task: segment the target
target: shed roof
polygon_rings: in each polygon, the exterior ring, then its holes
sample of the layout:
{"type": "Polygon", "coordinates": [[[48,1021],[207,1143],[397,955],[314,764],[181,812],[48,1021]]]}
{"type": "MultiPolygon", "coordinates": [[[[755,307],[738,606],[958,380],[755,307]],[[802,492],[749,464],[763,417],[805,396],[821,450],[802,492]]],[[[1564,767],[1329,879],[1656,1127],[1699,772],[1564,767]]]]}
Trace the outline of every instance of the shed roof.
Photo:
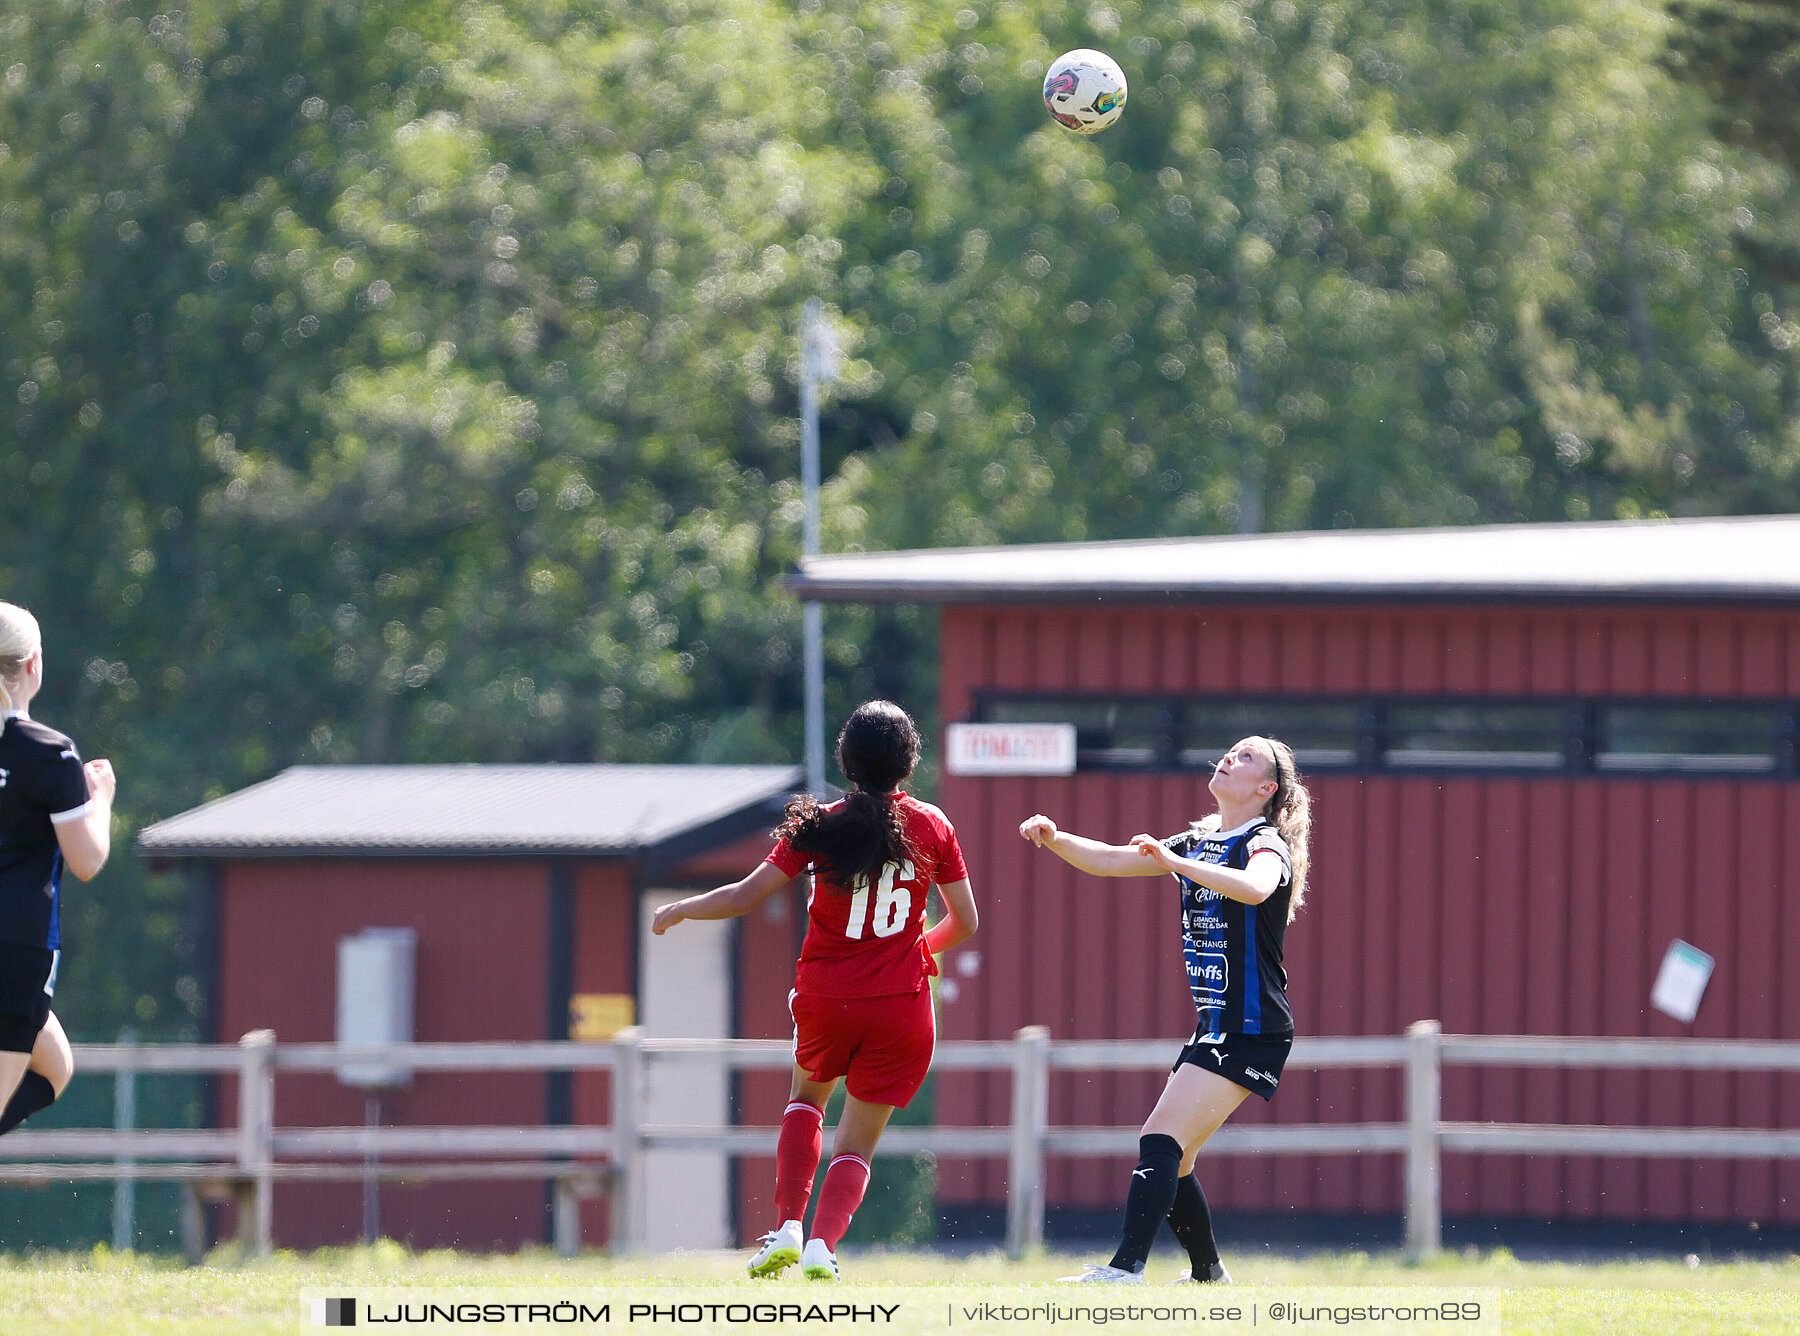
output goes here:
{"type": "Polygon", "coordinates": [[[1736,602],[1800,602],[1800,515],[1263,534],[837,554],[805,558],[787,583],[803,597],[835,601],[951,602],[1022,601],[1221,601],[1254,599],[1493,600],[1736,602]]]}
{"type": "Polygon", "coordinates": [[[584,855],[677,858],[767,825],[803,780],[800,768],[783,766],[629,765],[602,764],[482,765],[295,766],[266,781],[150,826],[137,839],[142,852],[159,857],[584,855]]]}

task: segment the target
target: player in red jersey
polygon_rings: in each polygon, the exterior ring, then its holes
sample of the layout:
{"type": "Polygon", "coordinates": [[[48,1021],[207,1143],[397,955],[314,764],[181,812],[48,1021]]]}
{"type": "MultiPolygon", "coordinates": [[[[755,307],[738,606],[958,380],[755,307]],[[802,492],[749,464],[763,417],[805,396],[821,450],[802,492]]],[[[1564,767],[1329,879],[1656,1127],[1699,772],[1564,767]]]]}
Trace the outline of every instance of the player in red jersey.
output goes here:
{"type": "Polygon", "coordinates": [[[651,926],[657,935],[683,920],[741,917],[810,866],[813,873],[806,932],[789,1006],[795,1022],[795,1067],[777,1148],[776,1229],[765,1235],[748,1268],[752,1277],[774,1276],[798,1261],[808,1279],[837,1279],[836,1249],[867,1189],[870,1158],[893,1111],[910,1103],[926,1077],[936,1039],[929,978],[937,972],[934,958],[976,932],[978,917],[963,856],[951,823],[938,808],[911,797],[900,788],[917,765],[921,740],[910,717],[890,701],[869,701],[858,707],[839,734],[836,757],[851,787],[843,800],[825,806],[805,795],[789,803],[773,852],[743,880],[659,908],[651,926]],[[821,1153],[823,1110],[839,1079],[846,1081],[846,1098],[809,1238],[802,1225],[821,1153]],[[937,884],[947,913],[928,929],[924,922],[927,894],[937,884]]]}

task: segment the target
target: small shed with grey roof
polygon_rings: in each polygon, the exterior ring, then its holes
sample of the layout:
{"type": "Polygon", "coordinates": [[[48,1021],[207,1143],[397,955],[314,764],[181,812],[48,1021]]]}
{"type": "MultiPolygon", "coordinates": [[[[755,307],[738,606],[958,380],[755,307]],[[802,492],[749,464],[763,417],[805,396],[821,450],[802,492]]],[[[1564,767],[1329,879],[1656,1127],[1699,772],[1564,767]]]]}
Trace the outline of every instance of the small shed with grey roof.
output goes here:
{"type": "MultiPolygon", "coordinates": [[[[728,923],[655,939],[646,934],[648,910],[661,899],[741,876],[767,851],[767,835],[802,778],[794,766],[589,765],[303,765],[147,828],[137,842],[145,857],[184,864],[209,931],[208,1037],[229,1041],[253,1029],[271,1028],[284,1042],[333,1039],[338,942],[367,928],[407,928],[416,933],[414,1036],[420,1040],[501,1041],[605,1037],[627,1023],[666,1033],[732,1034],[737,1027],[740,957],[766,955],[760,932],[791,960],[791,908],[778,897],[747,933],[728,923]]],[[[609,1108],[605,1074],[423,1074],[381,1097],[384,1121],[418,1125],[604,1123],[609,1108]]],[[[545,1190],[529,1182],[459,1183],[384,1188],[382,1231],[418,1246],[511,1247],[546,1241],[550,1224],[545,1190]]],[[[354,1240],[362,1218],[355,1185],[295,1183],[277,1189],[275,1228],[281,1246],[310,1247],[354,1240]]],[[[651,1171],[674,1175],[667,1193],[724,1246],[735,1232],[728,1167],[689,1158],[651,1171]]],[[[278,1088],[282,1126],[353,1126],[365,1120],[364,1094],[329,1077],[291,1075],[278,1088]]],[[[669,1122],[708,1105],[722,1122],[735,1115],[729,1084],[662,1091],[669,1122]]],[[[585,1241],[604,1239],[603,1202],[584,1207],[585,1241]]]]}
{"type": "MultiPolygon", "coordinates": [[[[1146,883],[1098,883],[1025,846],[1016,827],[1034,811],[1103,840],[1177,831],[1210,810],[1209,765],[1239,736],[1273,733],[1294,745],[1314,796],[1312,892],[1286,939],[1291,998],[1300,1035],[1400,1034],[1415,1019],[1438,1018],[1449,1032],[1800,1039],[1800,867],[1790,832],[1800,828],[1800,516],[1217,536],[807,557],[789,585],[807,599],[939,605],[939,717],[947,723],[1074,725],[1070,773],[946,773],[937,798],[961,832],[984,923],[974,951],[959,953],[940,992],[945,1037],[999,1037],[1041,1023],[1059,1038],[1182,1038],[1193,1023],[1173,899],[1146,883]],[[1714,957],[1714,976],[1691,1024],[1651,1008],[1651,979],[1676,938],[1714,957]]],[[[1800,1223],[1800,1166],[1446,1155],[1445,1215],[1543,1221],[1800,1223]]],[[[1444,1076],[1445,1117],[1473,1121],[1791,1126],[1800,1106],[1800,1076],[1479,1072],[1451,1067],[1444,1076]]],[[[1220,1209],[1397,1222],[1402,1182],[1392,1157],[1205,1158],[1207,1195],[1220,1209]]],[[[1272,1106],[1251,1099],[1235,1119],[1392,1121],[1401,1116],[1399,1083],[1391,1075],[1290,1069],[1272,1106]]],[[[1053,1123],[1131,1124],[1154,1104],[1155,1079],[1057,1074],[1052,1080],[1053,1123]]],[[[1122,1163],[1051,1162],[1050,1227],[1111,1229],[1122,1163]]],[[[944,1161],[939,1199],[952,1229],[995,1217],[1005,1189],[998,1166],[944,1161]]],[[[999,1079],[945,1071],[936,1086],[940,1119],[975,1124],[1006,1119],[1009,1091],[999,1079]]],[[[983,756],[1044,756],[986,731],[983,756]]]]}
{"type": "Polygon", "coordinates": [[[574,856],[628,858],[655,872],[768,824],[798,781],[797,770],[778,766],[608,765],[465,765],[294,766],[268,780],[149,827],[138,840],[141,851],[153,857],[377,857],[574,856]]]}

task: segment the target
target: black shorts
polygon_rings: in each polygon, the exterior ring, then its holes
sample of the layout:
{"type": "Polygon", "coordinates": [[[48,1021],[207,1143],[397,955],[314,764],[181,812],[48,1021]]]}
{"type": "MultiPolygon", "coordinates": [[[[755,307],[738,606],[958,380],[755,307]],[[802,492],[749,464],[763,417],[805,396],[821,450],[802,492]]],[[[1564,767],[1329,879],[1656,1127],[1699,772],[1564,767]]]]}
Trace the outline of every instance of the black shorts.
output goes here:
{"type": "Polygon", "coordinates": [[[59,961],[59,951],[0,941],[0,1051],[30,1053],[49,1015],[59,961]]]}
{"type": "Polygon", "coordinates": [[[1203,1034],[1198,1031],[1181,1051],[1172,1071],[1185,1064],[1216,1073],[1267,1100],[1272,1099],[1293,1043],[1292,1035],[1203,1034]]]}

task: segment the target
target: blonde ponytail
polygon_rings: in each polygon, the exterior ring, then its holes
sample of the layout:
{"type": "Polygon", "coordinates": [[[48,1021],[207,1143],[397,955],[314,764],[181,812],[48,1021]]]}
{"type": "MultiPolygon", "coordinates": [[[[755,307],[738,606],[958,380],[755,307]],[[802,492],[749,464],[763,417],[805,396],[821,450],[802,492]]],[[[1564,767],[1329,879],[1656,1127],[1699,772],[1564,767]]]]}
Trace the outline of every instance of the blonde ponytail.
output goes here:
{"type": "Polygon", "coordinates": [[[1311,823],[1311,799],[1298,771],[1293,752],[1288,745],[1274,738],[1267,738],[1274,761],[1274,777],[1278,786],[1265,808],[1265,815],[1275,826],[1288,848],[1292,874],[1292,887],[1289,901],[1287,921],[1291,923],[1304,902],[1307,885],[1311,823]]]}
{"type": "Polygon", "coordinates": [[[36,619],[26,609],[0,600],[0,711],[17,708],[14,695],[14,685],[22,678],[26,662],[41,649],[41,633],[36,619]]]}

